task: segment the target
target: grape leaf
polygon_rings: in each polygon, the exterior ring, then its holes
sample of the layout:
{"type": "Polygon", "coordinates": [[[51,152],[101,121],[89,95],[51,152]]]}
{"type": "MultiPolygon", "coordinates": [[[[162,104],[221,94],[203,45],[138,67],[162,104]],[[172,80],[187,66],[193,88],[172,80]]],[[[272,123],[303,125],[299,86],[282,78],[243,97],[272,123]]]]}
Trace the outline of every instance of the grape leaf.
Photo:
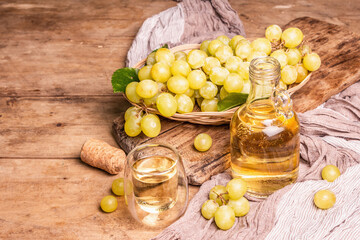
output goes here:
{"type": "Polygon", "coordinates": [[[248,95],[249,94],[241,93],[230,93],[229,95],[220,101],[218,103],[218,111],[224,111],[235,107],[241,105],[246,102],[248,95]]]}
{"type": "Polygon", "coordinates": [[[130,83],[134,81],[140,82],[139,81],[138,76],[138,72],[139,70],[135,68],[122,68],[117,70],[113,73],[111,81],[114,93],[120,92],[125,93],[126,86],[130,83]]]}

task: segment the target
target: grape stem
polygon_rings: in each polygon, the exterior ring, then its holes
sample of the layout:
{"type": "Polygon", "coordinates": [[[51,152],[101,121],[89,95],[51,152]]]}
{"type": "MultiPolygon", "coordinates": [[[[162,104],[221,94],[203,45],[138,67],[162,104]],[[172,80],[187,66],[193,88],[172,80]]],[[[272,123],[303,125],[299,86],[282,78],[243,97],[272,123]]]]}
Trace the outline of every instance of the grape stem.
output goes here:
{"type": "Polygon", "coordinates": [[[214,193],[221,199],[222,203],[226,205],[228,201],[222,197],[223,194],[227,194],[225,193],[223,193],[219,194],[215,192],[214,193]]]}

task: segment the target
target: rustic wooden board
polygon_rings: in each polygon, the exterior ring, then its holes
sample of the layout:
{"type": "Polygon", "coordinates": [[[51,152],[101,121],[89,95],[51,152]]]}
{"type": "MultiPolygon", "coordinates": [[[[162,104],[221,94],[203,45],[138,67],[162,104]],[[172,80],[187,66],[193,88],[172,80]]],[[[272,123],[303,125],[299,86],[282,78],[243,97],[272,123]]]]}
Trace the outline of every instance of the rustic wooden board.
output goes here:
{"type": "MultiPolygon", "coordinates": [[[[309,82],[298,92],[293,95],[294,107],[296,111],[303,112],[315,108],[333,95],[360,79],[360,42],[360,37],[355,34],[350,32],[343,27],[331,24],[311,18],[306,17],[293,20],[285,26],[298,26],[306,35],[306,40],[315,51],[319,54],[322,59],[322,64],[321,69],[313,73],[309,82]]],[[[123,130],[123,118],[121,116],[114,121],[113,130],[116,140],[122,149],[128,152],[138,144],[149,142],[167,143],[177,148],[184,159],[186,169],[190,183],[196,185],[200,184],[215,174],[223,171],[229,167],[230,154],[229,153],[229,144],[230,140],[229,128],[227,125],[214,127],[175,122],[162,120],[163,129],[160,135],[156,138],[150,139],[143,135],[133,138],[127,136],[123,130]],[[193,146],[194,137],[201,132],[206,132],[210,134],[214,141],[213,147],[207,152],[201,153],[195,150],[193,146]]]]}
{"type": "Polygon", "coordinates": [[[312,75],[310,81],[301,89],[295,93],[292,97],[294,103],[294,107],[297,112],[304,112],[315,108],[331,97],[359,80],[360,80],[360,35],[350,32],[343,27],[321,21],[307,17],[296,19],[287,24],[286,27],[299,27],[305,35],[305,39],[314,50],[318,53],[322,60],[322,64],[319,70],[315,71],[312,75]]]}
{"type": "Polygon", "coordinates": [[[84,142],[89,138],[94,138],[101,139],[116,147],[116,143],[111,135],[111,126],[112,120],[128,107],[123,98],[119,96],[111,95],[113,96],[93,96],[81,97],[77,96],[61,97],[7,97],[0,98],[0,157],[7,158],[20,157],[25,158],[29,156],[36,158],[76,158],[80,156],[80,149],[84,142]]]}
{"type": "MultiPolygon", "coordinates": [[[[59,239],[104,239],[135,240],[155,237],[162,230],[148,228],[137,223],[131,216],[126,207],[123,197],[118,197],[118,209],[112,213],[104,213],[99,208],[99,203],[104,196],[111,194],[111,181],[123,175],[113,176],[101,170],[90,167],[77,159],[12,159],[0,158],[0,174],[1,178],[0,185],[1,192],[0,197],[0,239],[48,239],[52,238],[59,239]]],[[[197,192],[198,187],[190,187],[190,198],[197,192]]]]}

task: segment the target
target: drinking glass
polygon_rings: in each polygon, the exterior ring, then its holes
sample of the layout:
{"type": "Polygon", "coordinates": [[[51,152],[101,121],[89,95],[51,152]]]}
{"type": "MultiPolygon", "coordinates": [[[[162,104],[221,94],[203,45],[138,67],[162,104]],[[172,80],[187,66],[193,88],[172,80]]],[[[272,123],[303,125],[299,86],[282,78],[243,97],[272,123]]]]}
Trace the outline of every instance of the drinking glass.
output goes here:
{"type": "Polygon", "coordinates": [[[161,144],[146,144],[135,147],[128,155],[124,175],[125,183],[125,196],[130,213],[139,222],[152,227],[163,227],[168,225],[180,217],[184,212],[187,206],[188,198],[188,184],[184,167],[180,156],[174,148],[161,144]]]}

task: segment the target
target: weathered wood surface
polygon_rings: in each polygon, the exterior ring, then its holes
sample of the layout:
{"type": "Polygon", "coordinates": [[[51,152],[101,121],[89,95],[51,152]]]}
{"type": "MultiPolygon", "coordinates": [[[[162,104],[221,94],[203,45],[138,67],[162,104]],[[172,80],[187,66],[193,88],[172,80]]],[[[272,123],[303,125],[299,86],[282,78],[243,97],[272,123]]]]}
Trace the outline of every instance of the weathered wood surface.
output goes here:
{"type": "MultiPolygon", "coordinates": [[[[319,54],[322,59],[323,64],[319,70],[313,73],[308,83],[292,96],[294,104],[294,109],[299,112],[303,112],[317,107],[333,95],[360,79],[360,52],[356,50],[360,48],[360,37],[355,34],[350,32],[343,27],[331,24],[311,18],[300,18],[288,23],[287,26],[296,26],[303,30],[306,36],[306,40],[315,51],[319,54]]],[[[123,130],[123,117],[115,119],[113,128],[114,134],[119,145],[127,152],[137,145],[147,142],[151,142],[166,143],[170,144],[178,149],[183,158],[188,177],[190,184],[199,185],[210,178],[213,175],[223,171],[230,166],[229,162],[230,158],[229,149],[230,138],[228,125],[213,127],[184,123],[180,124],[176,122],[166,121],[162,121],[162,125],[163,129],[160,135],[153,139],[149,139],[143,133],[138,137],[133,138],[127,136],[123,130]],[[208,152],[204,153],[196,151],[193,146],[193,141],[196,135],[202,132],[206,132],[214,139],[214,143],[212,147],[208,152]]]]}
{"type": "MultiPolygon", "coordinates": [[[[0,197],[0,239],[77,239],[117,239],[121,240],[136,239],[153,236],[156,231],[140,225],[133,219],[127,210],[123,197],[118,197],[118,210],[112,213],[104,213],[99,208],[99,204],[103,196],[111,195],[111,185],[113,180],[120,176],[113,176],[103,171],[90,167],[77,159],[11,159],[1,158],[0,163],[0,174],[1,178],[0,185],[1,192],[0,197]]],[[[197,187],[190,187],[190,197],[196,193],[197,187]]]]}
{"type": "MultiPolygon", "coordinates": [[[[109,193],[109,185],[113,177],[101,171],[85,165],[77,158],[82,143],[88,136],[102,139],[115,146],[116,144],[111,134],[111,121],[129,106],[125,101],[113,95],[109,78],[115,68],[123,67],[128,48],[142,23],[146,18],[176,5],[176,2],[167,0],[126,0],[88,1],[52,0],[44,1],[36,0],[26,1],[2,0],[0,4],[0,189],[0,239],[148,239],[157,235],[162,229],[145,229],[134,222],[126,211],[121,209],[111,214],[104,214],[98,208],[98,204],[103,195],[109,193]],[[57,123],[68,123],[61,126],[57,123]]],[[[283,25],[296,17],[308,16],[346,27],[355,33],[360,33],[360,1],[321,0],[317,1],[300,1],[276,0],[262,1],[230,0],[231,5],[238,11],[246,29],[248,38],[262,35],[266,27],[271,24],[283,25]]],[[[196,192],[197,188],[192,186],[191,193],[196,192]]],[[[124,203],[120,200],[120,207],[124,203]]]]}

